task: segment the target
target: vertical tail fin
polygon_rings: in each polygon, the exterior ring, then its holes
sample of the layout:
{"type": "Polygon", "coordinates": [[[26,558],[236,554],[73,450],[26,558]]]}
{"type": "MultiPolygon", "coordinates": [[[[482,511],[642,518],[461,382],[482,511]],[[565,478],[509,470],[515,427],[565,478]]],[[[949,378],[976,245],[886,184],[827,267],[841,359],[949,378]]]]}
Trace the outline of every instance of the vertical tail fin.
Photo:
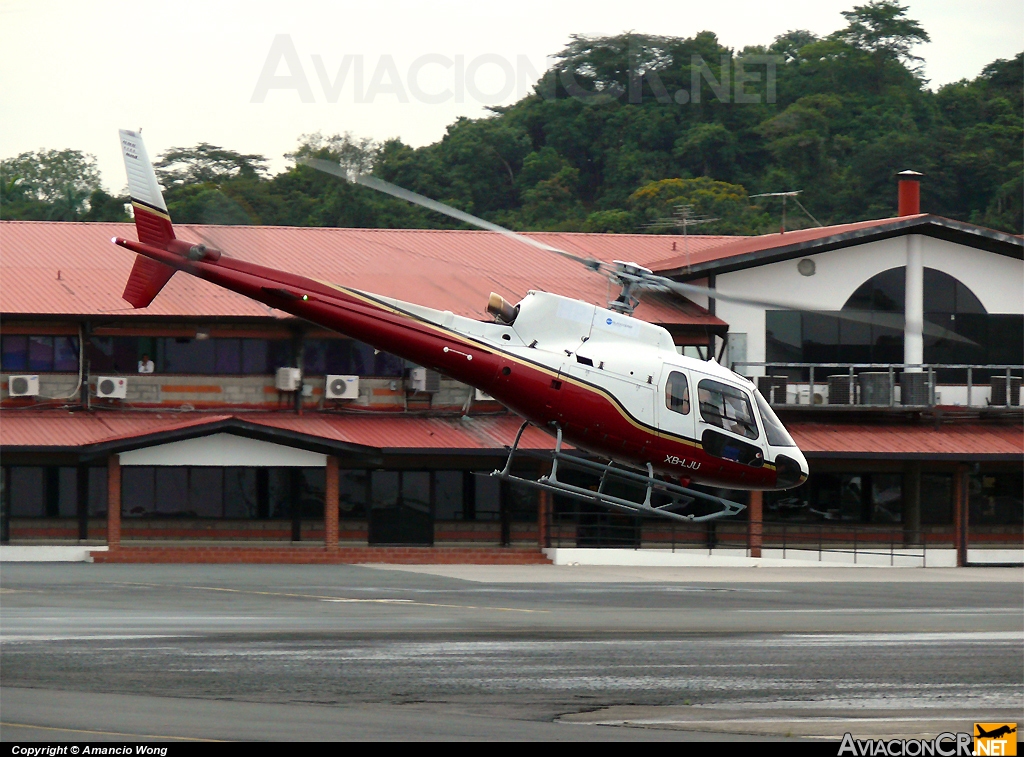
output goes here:
{"type": "MultiPolygon", "coordinates": [[[[157,179],[140,134],[130,130],[120,130],[120,137],[139,242],[166,249],[175,238],[171,221],[157,179]]],[[[135,308],[147,307],[170,279],[176,270],[140,254],[137,258],[128,280],[122,297],[135,308]]]]}

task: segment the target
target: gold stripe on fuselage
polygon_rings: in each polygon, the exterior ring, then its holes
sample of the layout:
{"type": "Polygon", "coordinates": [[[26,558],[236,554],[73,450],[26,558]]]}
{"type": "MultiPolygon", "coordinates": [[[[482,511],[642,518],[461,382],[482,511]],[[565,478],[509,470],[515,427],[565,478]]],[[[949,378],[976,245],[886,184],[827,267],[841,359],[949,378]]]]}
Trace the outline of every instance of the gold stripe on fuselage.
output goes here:
{"type": "Polygon", "coordinates": [[[157,216],[170,222],[171,219],[168,213],[157,208],[142,201],[132,198],[131,202],[133,207],[141,211],[147,212],[157,216]]]}
{"type": "MultiPolygon", "coordinates": [[[[631,415],[616,397],[602,387],[562,373],[546,366],[504,351],[499,346],[483,342],[427,320],[421,316],[398,308],[361,291],[318,280],[322,284],[360,300],[387,312],[411,319],[461,343],[487,349],[517,363],[528,366],[533,369],[562,381],[566,381],[586,390],[599,394],[608,400],[629,423],[640,430],[658,437],[668,438],[683,444],[702,449],[702,444],[698,441],[648,425],[631,415]]],[[[765,467],[775,467],[770,463],[765,463],[765,467]]]]}

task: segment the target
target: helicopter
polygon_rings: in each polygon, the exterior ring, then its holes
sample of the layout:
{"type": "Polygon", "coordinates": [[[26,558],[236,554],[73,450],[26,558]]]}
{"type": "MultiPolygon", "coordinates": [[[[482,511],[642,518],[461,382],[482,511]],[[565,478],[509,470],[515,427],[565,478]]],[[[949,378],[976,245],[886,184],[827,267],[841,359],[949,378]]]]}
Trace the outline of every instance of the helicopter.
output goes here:
{"type": "Polygon", "coordinates": [[[662,277],[635,263],[582,258],[368,175],[349,176],[338,164],[314,158],[302,159],[311,167],[409,201],[578,262],[621,287],[618,296],[605,307],[536,289],[514,304],[492,292],[486,308],[493,320],[486,322],[246,262],[206,244],[177,239],[157,178],[139,132],[119,131],[139,241],[114,236],[112,243],[138,254],[122,296],[133,308],[146,308],[175,273],[179,270],[398,356],[481,390],[524,419],[503,468],[491,476],[630,513],[695,522],[712,520],[741,513],[744,505],[692,488],[693,483],[736,490],[782,490],[799,486],[808,478],[807,460],[770,406],[751,381],[716,363],[678,354],[669,331],[631,316],[644,291],[672,292],[754,302],[662,277]],[[532,424],[555,437],[550,473],[534,480],[512,472],[522,433],[532,424]],[[580,475],[597,478],[595,486],[579,486],[580,475]],[[579,475],[559,478],[560,467],[574,470],[579,475]],[[592,460],[566,449],[567,445],[598,458],[592,460]]]}

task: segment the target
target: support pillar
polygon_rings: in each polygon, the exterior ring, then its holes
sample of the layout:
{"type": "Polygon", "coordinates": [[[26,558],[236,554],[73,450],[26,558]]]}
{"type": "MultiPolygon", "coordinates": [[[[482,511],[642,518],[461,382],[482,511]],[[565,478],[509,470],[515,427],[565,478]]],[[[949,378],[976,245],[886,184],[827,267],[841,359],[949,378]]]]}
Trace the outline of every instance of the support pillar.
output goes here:
{"type": "Polygon", "coordinates": [[[748,544],[750,557],[762,558],[763,534],[763,491],[750,491],[748,514],[748,544]]]}
{"type": "Polygon", "coordinates": [[[121,535],[121,511],[122,507],[121,486],[121,468],[118,454],[111,454],[108,458],[108,492],[107,515],[107,543],[112,550],[120,547],[121,535]]]}
{"type": "Polygon", "coordinates": [[[905,322],[904,347],[904,361],[907,372],[921,372],[923,361],[924,288],[923,277],[923,248],[921,235],[909,234],[906,238],[905,322]]]}
{"type": "Polygon", "coordinates": [[[339,474],[338,459],[332,455],[328,455],[326,459],[326,476],[324,514],[324,543],[326,549],[334,549],[338,547],[339,537],[339,474]]]}
{"type": "Polygon", "coordinates": [[[956,549],[957,556],[956,561],[957,567],[965,567],[968,563],[967,557],[968,537],[968,504],[967,497],[968,491],[967,466],[960,464],[955,469],[953,480],[954,545],[956,549]]]}
{"type": "Polygon", "coordinates": [[[540,490],[538,498],[538,540],[539,546],[541,549],[550,547],[549,518],[551,503],[551,496],[549,492],[544,490],[540,490]]]}
{"type": "Polygon", "coordinates": [[[921,462],[912,460],[905,465],[903,477],[903,531],[904,545],[909,546],[919,544],[922,538],[921,527],[921,462]]]}

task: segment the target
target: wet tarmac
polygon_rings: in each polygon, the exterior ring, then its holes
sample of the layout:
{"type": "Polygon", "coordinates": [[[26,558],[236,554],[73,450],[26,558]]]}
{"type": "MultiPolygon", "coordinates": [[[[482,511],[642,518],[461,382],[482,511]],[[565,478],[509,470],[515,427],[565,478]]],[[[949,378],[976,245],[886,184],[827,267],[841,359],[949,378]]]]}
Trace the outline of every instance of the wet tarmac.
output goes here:
{"type": "Polygon", "coordinates": [[[974,721],[1024,721],[1024,585],[1019,569],[958,570],[808,569],[756,570],[516,567],[210,566],[4,565],[0,580],[0,737],[5,740],[158,737],[237,739],[689,739],[771,737],[909,736],[968,729],[974,721]]]}

